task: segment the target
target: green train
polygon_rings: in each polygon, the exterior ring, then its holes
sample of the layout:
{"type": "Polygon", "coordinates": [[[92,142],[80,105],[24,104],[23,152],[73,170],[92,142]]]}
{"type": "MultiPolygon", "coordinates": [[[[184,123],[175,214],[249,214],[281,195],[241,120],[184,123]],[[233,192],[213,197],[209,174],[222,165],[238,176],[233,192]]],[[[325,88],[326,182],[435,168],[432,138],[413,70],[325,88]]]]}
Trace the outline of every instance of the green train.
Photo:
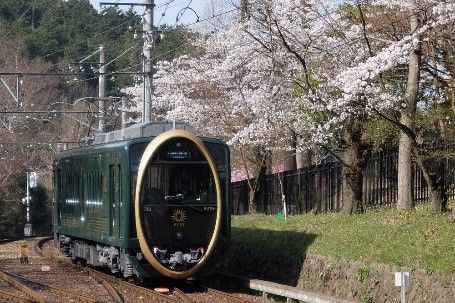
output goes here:
{"type": "Polygon", "coordinates": [[[105,266],[115,273],[120,273],[127,277],[135,276],[143,278],[164,276],[175,279],[209,275],[225,258],[230,241],[230,157],[228,147],[222,140],[197,136],[186,130],[187,125],[177,124],[181,129],[174,129],[175,124],[151,122],[113,132],[100,135],[93,144],[59,153],[54,162],[54,189],[53,222],[56,242],[60,250],[69,255],[74,260],[81,260],[92,266],[105,266]]]}

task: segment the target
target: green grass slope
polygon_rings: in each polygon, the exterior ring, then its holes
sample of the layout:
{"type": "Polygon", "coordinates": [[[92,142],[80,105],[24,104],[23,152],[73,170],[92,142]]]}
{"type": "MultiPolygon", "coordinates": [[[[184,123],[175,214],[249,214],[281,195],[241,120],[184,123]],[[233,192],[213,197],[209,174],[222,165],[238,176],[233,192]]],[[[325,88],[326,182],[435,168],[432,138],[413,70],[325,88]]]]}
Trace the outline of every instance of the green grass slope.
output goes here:
{"type": "Polygon", "coordinates": [[[338,213],[318,214],[307,214],[292,216],[282,222],[277,221],[274,216],[256,215],[233,216],[232,221],[232,241],[234,246],[247,247],[262,254],[273,256],[279,254],[280,258],[289,258],[288,261],[300,261],[308,254],[321,255],[331,257],[335,259],[358,260],[368,262],[383,263],[415,269],[419,268],[449,274],[455,274],[455,224],[448,221],[447,214],[441,215],[432,214],[426,206],[419,206],[415,211],[402,213],[393,209],[379,210],[370,210],[363,214],[358,214],[349,216],[338,213]]]}

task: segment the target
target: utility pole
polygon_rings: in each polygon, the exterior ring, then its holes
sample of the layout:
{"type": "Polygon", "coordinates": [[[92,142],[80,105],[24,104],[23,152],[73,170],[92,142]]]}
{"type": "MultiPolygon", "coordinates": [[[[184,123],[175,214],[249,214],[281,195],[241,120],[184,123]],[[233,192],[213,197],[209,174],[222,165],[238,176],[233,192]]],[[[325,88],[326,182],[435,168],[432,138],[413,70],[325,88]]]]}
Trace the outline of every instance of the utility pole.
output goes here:
{"type": "Polygon", "coordinates": [[[126,111],[127,105],[127,99],[124,97],[122,97],[121,100],[121,109],[122,107],[121,116],[121,121],[122,129],[126,127],[127,121],[127,115],[126,111]]]}
{"type": "Polygon", "coordinates": [[[29,238],[32,234],[32,225],[30,221],[30,199],[31,201],[30,192],[30,182],[29,184],[30,178],[30,173],[26,171],[26,197],[22,199],[22,201],[26,206],[26,223],[24,226],[24,236],[29,238]]]}
{"type": "Polygon", "coordinates": [[[99,72],[100,73],[99,78],[99,96],[98,94],[99,100],[99,124],[98,128],[99,132],[105,132],[105,101],[107,94],[107,87],[106,62],[106,50],[104,46],[100,46],[99,50],[100,56],[99,61],[100,65],[99,72]]]}
{"type": "Polygon", "coordinates": [[[154,45],[154,41],[152,29],[153,27],[153,20],[154,0],[144,0],[145,10],[144,22],[143,26],[144,36],[144,44],[143,48],[144,60],[144,89],[143,122],[148,122],[152,120],[152,104],[153,80],[152,61],[151,57],[152,49],[154,45]]]}
{"type": "Polygon", "coordinates": [[[143,52],[144,59],[143,62],[144,80],[143,78],[144,92],[142,115],[142,122],[148,122],[152,120],[152,107],[153,85],[153,64],[151,56],[154,43],[153,26],[154,0],[143,0],[143,4],[135,3],[102,2],[101,0],[100,6],[108,5],[119,6],[128,6],[132,7],[137,6],[141,6],[145,7],[143,30],[144,37],[143,52]]]}
{"type": "Polygon", "coordinates": [[[29,182],[30,176],[29,177],[29,172],[26,172],[26,207],[26,217],[27,223],[30,223],[30,192],[29,188],[30,188],[29,182]]]}

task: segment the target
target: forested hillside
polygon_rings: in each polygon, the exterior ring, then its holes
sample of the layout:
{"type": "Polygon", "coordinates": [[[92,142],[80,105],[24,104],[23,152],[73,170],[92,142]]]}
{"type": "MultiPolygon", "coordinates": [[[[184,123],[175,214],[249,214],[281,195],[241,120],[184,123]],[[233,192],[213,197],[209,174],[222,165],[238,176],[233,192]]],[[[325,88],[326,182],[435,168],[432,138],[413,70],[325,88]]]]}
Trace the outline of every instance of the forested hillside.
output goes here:
{"type": "MultiPolygon", "coordinates": [[[[142,15],[132,9],[124,11],[114,7],[108,7],[99,12],[94,9],[88,0],[33,0],[5,0],[0,2],[0,35],[1,39],[0,56],[0,150],[1,157],[0,174],[0,238],[10,235],[21,234],[25,218],[25,209],[20,200],[25,196],[25,171],[37,171],[40,176],[40,183],[46,190],[37,189],[39,193],[32,193],[32,205],[39,206],[32,218],[35,227],[42,227],[40,231],[49,231],[51,217],[50,213],[52,160],[56,152],[64,146],[78,146],[77,142],[84,137],[91,137],[96,130],[97,104],[98,89],[99,47],[104,45],[107,55],[107,72],[115,74],[108,75],[108,95],[113,101],[108,105],[107,120],[108,130],[120,126],[118,99],[121,95],[120,90],[140,81],[140,77],[130,73],[142,71],[142,15]]],[[[166,32],[156,43],[153,56],[163,60],[185,53],[188,34],[182,29],[174,29],[162,24],[160,29],[166,32]]]]}

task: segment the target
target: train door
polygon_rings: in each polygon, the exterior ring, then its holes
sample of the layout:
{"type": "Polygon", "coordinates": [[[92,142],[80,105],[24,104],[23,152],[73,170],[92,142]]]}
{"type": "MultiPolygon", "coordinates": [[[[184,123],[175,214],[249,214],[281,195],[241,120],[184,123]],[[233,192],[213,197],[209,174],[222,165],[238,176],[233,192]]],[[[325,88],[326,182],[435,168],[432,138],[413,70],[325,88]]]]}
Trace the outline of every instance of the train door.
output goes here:
{"type": "Polygon", "coordinates": [[[82,228],[86,222],[87,224],[87,217],[85,211],[86,191],[84,170],[80,168],[79,172],[78,189],[78,199],[80,207],[82,221],[81,219],[82,228]]]}
{"type": "Polygon", "coordinates": [[[120,234],[120,211],[121,189],[121,165],[109,165],[109,203],[110,215],[109,236],[112,237],[119,238],[120,234]]]}
{"type": "Polygon", "coordinates": [[[54,197],[53,201],[54,205],[53,204],[54,212],[54,230],[58,230],[57,229],[61,224],[61,213],[60,215],[62,200],[61,202],[62,191],[62,187],[61,176],[62,178],[61,168],[58,168],[54,170],[54,197]]]}
{"type": "Polygon", "coordinates": [[[117,198],[118,196],[117,203],[118,207],[117,208],[117,222],[118,222],[117,226],[118,238],[122,238],[123,229],[122,231],[122,229],[123,223],[121,219],[121,215],[123,212],[123,198],[122,194],[123,186],[122,182],[123,180],[122,167],[120,164],[117,166],[118,172],[118,191],[117,198]]]}

